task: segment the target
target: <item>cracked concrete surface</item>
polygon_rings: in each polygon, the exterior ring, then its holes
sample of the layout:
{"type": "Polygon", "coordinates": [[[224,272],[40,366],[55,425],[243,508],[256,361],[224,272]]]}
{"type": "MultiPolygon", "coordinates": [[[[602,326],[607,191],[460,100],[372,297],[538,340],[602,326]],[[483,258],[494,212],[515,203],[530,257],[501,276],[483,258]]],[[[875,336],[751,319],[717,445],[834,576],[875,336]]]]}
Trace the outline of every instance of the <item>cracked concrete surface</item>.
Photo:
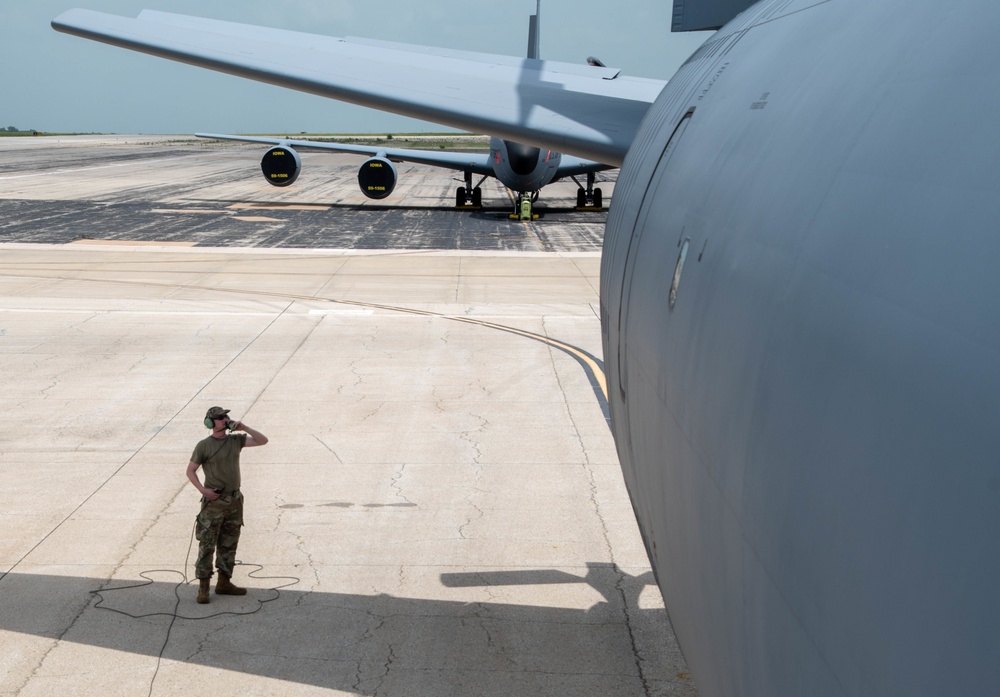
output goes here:
{"type": "Polygon", "coordinates": [[[147,695],[253,695],[482,696],[531,695],[695,696],[640,541],[608,428],[593,386],[576,360],[539,341],[446,317],[486,320],[547,336],[600,356],[596,255],[451,252],[389,255],[363,252],[0,245],[0,347],[8,405],[0,421],[0,695],[147,695]],[[194,585],[179,585],[180,572],[192,573],[191,532],[198,496],[183,474],[207,407],[219,403],[270,437],[270,445],[243,453],[246,518],[236,577],[251,593],[196,605],[194,585]],[[103,606],[134,615],[159,614],[137,619],[100,608],[92,590],[136,584],[146,571],[150,584],[104,594],[103,606]]]}
{"type": "MultiPolygon", "coordinates": [[[[19,368],[7,379],[21,406],[0,433],[0,517],[10,534],[0,547],[4,601],[0,632],[0,695],[140,694],[153,682],[153,694],[216,694],[220,679],[231,693],[276,694],[433,695],[694,694],[645,559],[600,406],[578,363],[542,343],[481,326],[381,309],[365,315],[310,314],[337,299],[314,297],[315,274],[287,273],[285,286],[256,297],[252,269],[261,253],[223,251],[67,250],[37,247],[5,249],[0,317],[6,338],[37,337],[4,348],[19,368]],[[171,612],[178,580],[165,570],[190,571],[189,539],[198,497],[182,474],[206,408],[219,402],[272,438],[270,445],[243,454],[247,522],[238,557],[264,570],[237,569],[251,595],[195,605],[192,585],[179,587],[181,616],[167,638],[169,617],[134,619],[97,608],[89,590],[135,583],[142,571],[155,570],[150,586],[105,594],[104,606],[135,614],[171,612]],[[116,285],[115,271],[123,264],[177,269],[178,284],[158,289],[116,285]],[[190,263],[224,256],[226,270],[187,280],[190,263]],[[273,588],[289,576],[300,579],[272,601],[273,588]],[[23,292],[41,276],[53,279],[44,292],[23,292]],[[60,281],[64,264],[90,268],[60,281]]],[[[489,317],[599,353],[599,331],[588,290],[578,305],[534,306],[511,286],[509,302],[458,308],[431,294],[396,299],[396,306],[453,315],[489,317]]],[[[555,255],[551,279],[535,270],[531,293],[542,283],[590,285],[582,272],[567,280],[555,255]]],[[[324,266],[321,254],[276,257],[272,267],[324,266]]],[[[570,265],[596,275],[598,259],[591,256],[570,265]]],[[[496,267],[516,268],[518,257],[497,257],[496,267]]],[[[483,282],[466,269],[461,284],[483,282]]],[[[442,279],[442,295],[456,294],[442,279]]]]}

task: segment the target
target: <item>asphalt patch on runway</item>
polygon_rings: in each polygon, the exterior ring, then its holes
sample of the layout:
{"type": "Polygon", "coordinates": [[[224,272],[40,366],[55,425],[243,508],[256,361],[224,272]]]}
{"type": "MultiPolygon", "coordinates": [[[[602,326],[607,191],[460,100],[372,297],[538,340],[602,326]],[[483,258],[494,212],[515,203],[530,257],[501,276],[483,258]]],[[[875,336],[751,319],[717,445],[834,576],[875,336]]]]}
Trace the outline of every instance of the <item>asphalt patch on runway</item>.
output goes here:
{"type": "Polygon", "coordinates": [[[607,211],[578,211],[567,208],[538,208],[543,217],[533,222],[510,220],[507,207],[473,210],[379,205],[350,206],[272,207],[240,207],[237,202],[201,202],[187,206],[147,201],[106,203],[86,201],[45,201],[10,199],[0,201],[0,242],[67,244],[88,240],[116,242],[191,244],[195,246],[222,247],[447,250],[561,251],[600,251],[607,211]]]}

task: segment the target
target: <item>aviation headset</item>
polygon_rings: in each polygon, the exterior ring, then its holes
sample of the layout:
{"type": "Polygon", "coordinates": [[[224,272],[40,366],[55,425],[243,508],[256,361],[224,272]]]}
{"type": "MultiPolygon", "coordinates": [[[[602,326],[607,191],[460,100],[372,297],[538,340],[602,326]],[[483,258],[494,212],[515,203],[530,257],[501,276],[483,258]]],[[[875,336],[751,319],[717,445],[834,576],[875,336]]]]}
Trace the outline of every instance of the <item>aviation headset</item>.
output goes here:
{"type": "MultiPolygon", "coordinates": [[[[218,407],[214,407],[207,411],[203,422],[204,426],[209,429],[213,429],[214,425],[213,413],[220,409],[218,407]]],[[[228,410],[224,410],[219,416],[226,416],[228,420],[228,410]]],[[[227,421],[227,427],[231,423],[227,421]]]]}

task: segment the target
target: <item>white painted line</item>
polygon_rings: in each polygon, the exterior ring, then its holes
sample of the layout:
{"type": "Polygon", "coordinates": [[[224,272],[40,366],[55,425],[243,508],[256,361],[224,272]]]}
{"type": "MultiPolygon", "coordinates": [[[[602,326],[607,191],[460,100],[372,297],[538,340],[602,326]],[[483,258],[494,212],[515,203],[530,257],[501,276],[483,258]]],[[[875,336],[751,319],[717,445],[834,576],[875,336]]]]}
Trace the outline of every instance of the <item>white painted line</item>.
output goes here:
{"type": "Polygon", "coordinates": [[[54,314],[119,315],[160,316],[170,315],[187,316],[235,316],[244,317],[251,316],[272,317],[281,312],[235,312],[231,311],[225,312],[219,311],[215,312],[207,311],[151,311],[64,309],[0,308],[0,313],[54,314]]]}
{"type": "Polygon", "coordinates": [[[374,314],[374,311],[370,309],[364,310],[335,310],[311,309],[309,312],[310,315],[323,315],[346,316],[351,316],[370,315],[374,314]]]}

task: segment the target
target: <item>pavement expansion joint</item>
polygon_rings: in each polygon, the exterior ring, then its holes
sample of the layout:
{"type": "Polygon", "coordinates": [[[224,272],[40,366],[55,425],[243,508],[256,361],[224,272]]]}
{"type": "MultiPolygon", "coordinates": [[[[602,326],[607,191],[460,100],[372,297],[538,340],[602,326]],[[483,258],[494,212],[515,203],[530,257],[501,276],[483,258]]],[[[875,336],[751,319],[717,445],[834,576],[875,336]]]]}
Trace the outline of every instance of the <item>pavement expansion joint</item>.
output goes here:
{"type": "Polygon", "coordinates": [[[313,437],[329,452],[333,455],[336,460],[337,464],[345,464],[341,458],[333,448],[324,440],[317,435],[313,433],[313,437]]]}

